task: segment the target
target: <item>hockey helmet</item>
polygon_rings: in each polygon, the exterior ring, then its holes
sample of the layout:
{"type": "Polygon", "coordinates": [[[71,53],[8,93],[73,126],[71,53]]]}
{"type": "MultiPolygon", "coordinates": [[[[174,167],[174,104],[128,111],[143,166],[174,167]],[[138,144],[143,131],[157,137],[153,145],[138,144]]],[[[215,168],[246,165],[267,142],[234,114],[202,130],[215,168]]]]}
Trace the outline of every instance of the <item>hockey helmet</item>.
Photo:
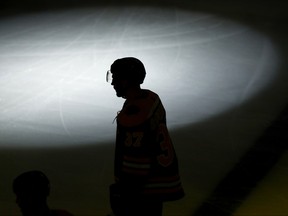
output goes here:
{"type": "Polygon", "coordinates": [[[142,84],[144,80],[146,75],[146,71],[144,66],[142,62],[138,59],[133,57],[126,57],[124,58],[123,58],[115,60],[111,66],[110,71],[112,74],[114,78],[124,78],[128,80],[130,80],[136,84],[142,84]]]}

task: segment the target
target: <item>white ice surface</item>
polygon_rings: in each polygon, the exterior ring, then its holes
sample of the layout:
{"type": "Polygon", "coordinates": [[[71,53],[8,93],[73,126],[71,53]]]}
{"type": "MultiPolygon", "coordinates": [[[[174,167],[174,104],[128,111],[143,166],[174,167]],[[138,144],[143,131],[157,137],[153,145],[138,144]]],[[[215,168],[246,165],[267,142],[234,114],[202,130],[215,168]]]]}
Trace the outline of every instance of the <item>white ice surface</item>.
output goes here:
{"type": "Polygon", "coordinates": [[[85,142],[96,142],[112,139],[115,127],[111,123],[116,113],[122,106],[122,100],[116,98],[112,86],[105,82],[105,73],[115,59],[126,56],[135,56],[142,60],[147,70],[147,78],[143,86],[157,92],[162,99],[168,114],[168,121],[171,128],[198,122],[240,105],[267,86],[274,79],[277,62],[277,54],[269,38],[244,25],[207,14],[187,12],[175,9],[143,8],[138,7],[116,8],[103,7],[99,8],[29,14],[0,21],[0,120],[0,146],[25,146],[50,145],[75,145],[85,142]]]}

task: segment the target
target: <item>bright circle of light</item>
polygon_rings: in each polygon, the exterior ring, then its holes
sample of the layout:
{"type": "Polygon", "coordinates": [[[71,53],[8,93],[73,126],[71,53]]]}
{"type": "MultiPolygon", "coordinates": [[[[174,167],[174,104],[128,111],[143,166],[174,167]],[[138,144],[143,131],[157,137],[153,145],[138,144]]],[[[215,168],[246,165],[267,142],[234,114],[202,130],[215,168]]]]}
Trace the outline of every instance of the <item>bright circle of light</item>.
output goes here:
{"type": "Polygon", "coordinates": [[[144,7],[103,7],[30,14],[2,19],[0,23],[0,66],[1,70],[0,89],[0,146],[46,146],[73,145],[83,143],[97,143],[113,139],[116,127],[112,123],[117,111],[121,109],[123,99],[117,98],[111,85],[105,82],[105,74],[114,60],[126,56],[135,56],[142,60],[147,70],[147,77],[143,87],[151,89],[159,94],[166,108],[169,127],[173,128],[201,121],[243,103],[267,86],[273,78],[277,62],[277,54],[269,38],[250,28],[230,20],[226,20],[210,14],[198,13],[176,9],[144,7]]]}

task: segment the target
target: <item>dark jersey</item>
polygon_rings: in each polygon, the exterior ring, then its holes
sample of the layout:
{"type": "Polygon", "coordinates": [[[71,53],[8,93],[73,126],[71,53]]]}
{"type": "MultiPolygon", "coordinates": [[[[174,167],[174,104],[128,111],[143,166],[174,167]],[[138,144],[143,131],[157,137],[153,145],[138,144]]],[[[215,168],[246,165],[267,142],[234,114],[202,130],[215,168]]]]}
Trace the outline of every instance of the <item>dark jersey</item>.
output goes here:
{"type": "Polygon", "coordinates": [[[142,95],[132,101],[126,100],[121,111],[117,117],[117,130],[115,154],[115,179],[122,189],[122,194],[135,197],[136,196],[163,201],[175,200],[183,197],[184,194],[179,175],[178,168],[178,163],[174,148],[169,135],[166,124],[166,113],[161,101],[157,94],[148,90],[142,90],[142,95]]]}

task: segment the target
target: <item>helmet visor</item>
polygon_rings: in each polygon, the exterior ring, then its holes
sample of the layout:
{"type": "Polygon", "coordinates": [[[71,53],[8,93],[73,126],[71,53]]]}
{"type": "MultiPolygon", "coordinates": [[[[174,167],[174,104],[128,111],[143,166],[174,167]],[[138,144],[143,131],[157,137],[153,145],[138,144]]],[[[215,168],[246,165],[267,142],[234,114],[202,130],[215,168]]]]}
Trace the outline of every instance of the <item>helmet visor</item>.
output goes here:
{"type": "Polygon", "coordinates": [[[112,83],[112,75],[111,70],[108,70],[106,73],[106,82],[111,83],[112,83]]]}

